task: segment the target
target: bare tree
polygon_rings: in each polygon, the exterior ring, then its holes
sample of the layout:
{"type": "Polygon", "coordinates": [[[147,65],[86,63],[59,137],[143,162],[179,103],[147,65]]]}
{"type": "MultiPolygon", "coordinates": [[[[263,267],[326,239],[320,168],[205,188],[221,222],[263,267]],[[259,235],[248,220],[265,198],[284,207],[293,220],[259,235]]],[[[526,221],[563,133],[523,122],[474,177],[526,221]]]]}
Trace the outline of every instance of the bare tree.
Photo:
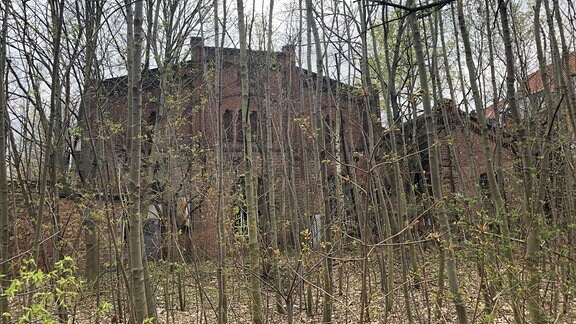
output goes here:
{"type": "MultiPolygon", "coordinates": [[[[226,224],[226,214],[224,210],[224,138],[225,134],[223,117],[221,112],[222,92],[222,47],[226,30],[220,31],[219,6],[219,1],[214,0],[214,7],[215,60],[214,99],[214,110],[217,115],[216,171],[217,183],[217,192],[216,215],[218,242],[217,272],[218,290],[218,307],[217,316],[219,324],[224,324],[228,323],[228,295],[226,289],[227,285],[226,264],[227,255],[226,224]]],[[[226,14],[226,1],[224,0],[222,6],[226,14]]]]}
{"type": "MultiPolygon", "coordinates": [[[[496,178],[496,173],[494,169],[493,155],[490,150],[485,110],[480,95],[480,91],[476,80],[477,71],[473,61],[472,52],[467,28],[464,17],[462,3],[458,1],[458,21],[465,52],[466,63],[475,106],[481,131],[483,150],[491,196],[495,206],[496,218],[501,221],[501,231],[504,237],[505,243],[510,247],[505,249],[507,261],[512,263],[513,257],[511,247],[510,233],[508,219],[505,213],[505,203],[500,186],[496,178]]],[[[516,275],[510,271],[508,276],[510,287],[513,312],[516,320],[519,321],[520,317],[517,304],[516,296],[513,292],[516,286],[516,275]]]]}
{"type": "Polygon", "coordinates": [[[129,226],[130,230],[129,235],[130,262],[132,298],[134,305],[133,313],[137,322],[141,323],[147,319],[152,311],[148,309],[145,272],[145,257],[143,244],[142,219],[142,197],[144,190],[141,185],[142,141],[141,137],[142,131],[141,125],[142,113],[142,84],[141,67],[143,36],[143,1],[136,1],[133,8],[131,3],[126,3],[127,25],[128,62],[129,80],[128,84],[129,114],[128,145],[130,171],[129,192],[129,226]]]}
{"type": "Polygon", "coordinates": [[[245,21],[244,5],[242,0],[237,0],[238,20],[240,51],[240,66],[242,111],[241,112],[244,149],[246,204],[248,211],[248,250],[250,266],[249,285],[249,293],[251,305],[252,321],[257,324],[262,324],[264,321],[262,310],[262,303],[260,279],[258,275],[260,268],[260,246],[258,236],[259,231],[258,222],[258,203],[256,193],[256,184],[254,176],[254,159],[252,143],[252,130],[248,105],[249,101],[248,61],[247,44],[247,31],[245,21]]]}
{"type": "MultiPolygon", "coordinates": [[[[266,167],[266,195],[267,199],[268,215],[271,225],[271,257],[272,261],[271,270],[271,276],[276,292],[277,311],[284,312],[282,296],[281,295],[281,279],[279,271],[279,262],[280,252],[278,244],[278,233],[279,229],[278,224],[276,190],[276,175],[273,163],[273,140],[271,91],[270,87],[272,82],[271,74],[269,68],[267,68],[265,74],[264,88],[265,98],[265,146],[263,163],[266,167]]],[[[274,0],[270,0],[269,7],[266,41],[267,46],[266,51],[266,58],[265,66],[270,68],[271,64],[273,47],[272,39],[273,35],[273,24],[274,0]]]]}
{"type": "MultiPolygon", "coordinates": [[[[313,135],[315,139],[313,149],[313,154],[314,158],[313,162],[315,167],[317,192],[319,196],[317,203],[317,210],[321,213],[322,238],[324,249],[323,264],[324,268],[323,275],[323,323],[330,323],[332,320],[333,308],[333,277],[332,272],[333,266],[332,253],[333,249],[332,244],[332,232],[329,228],[333,225],[332,223],[329,205],[327,198],[327,173],[325,161],[326,154],[325,147],[325,127],[323,122],[322,101],[323,89],[325,89],[325,81],[323,62],[323,54],[320,35],[318,26],[316,22],[315,11],[312,1],[308,0],[305,3],[307,34],[309,42],[314,45],[315,56],[314,61],[314,67],[317,73],[315,80],[310,73],[307,79],[311,112],[311,124],[313,128],[313,135]]],[[[306,56],[307,58],[308,70],[312,72],[312,46],[308,46],[306,56]]]]}
{"type": "MultiPolygon", "coordinates": [[[[418,67],[420,86],[422,90],[422,102],[426,124],[429,160],[433,193],[437,204],[437,212],[442,234],[442,245],[446,252],[446,267],[449,286],[456,309],[459,323],[464,324],[468,322],[464,299],[459,287],[455,259],[455,253],[449,220],[443,203],[440,201],[443,196],[439,160],[439,155],[437,143],[435,117],[432,111],[428,81],[422,42],[420,34],[420,29],[416,22],[416,12],[410,12],[407,17],[410,28],[412,32],[418,67]]],[[[415,2],[412,0],[407,3],[407,7],[412,8],[415,2]]]]}
{"type": "MultiPolygon", "coordinates": [[[[79,23],[84,23],[85,29],[85,49],[84,51],[85,59],[83,67],[83,76],[84,80],[81,97],[81,101],[78,109],[77,122],[80,135],[74,148],[74,155],[77,165],[78,173],[83,189],[89,188],[95,183],[91,180],[95,178],[94,177],[91,134],[89,115],[88,111],[94,102],[92,96],[97,86],[97,50],[99,30],[103,14],[102,9],[103,4],[99,1],[86,1],[84,4],[84,19],[78,17],[79,23]]],[[[89,212],[85,220],[86,268],[86,273],[87,279],[91,282],[96,282],[99,278],[100,259],[99,230],[98,225],[93,213],[89,212]]]]}
{"type": "Polygon", "coordinates": [[[522,163],[523,195],[523,207],[525,211],[529,216],[530,224],[527,235],[527,243],[525,255],[529,279],[528,287],[530,294],[528,298],[528,312],[532,323],[541,323],[540,310],[541,303],[539,286],[540,278],[538,267],[539,234],[541,229],[541,223],[540,214],[534,210],[532,204],[536,202],[534,194],[534,169],[533,160],[529,136],[518,108],[515,87],[515,78],[516,72],[508,10],[508,3],[502,0],[498,2],[498,8],[500,15],[500,21],[502,28],[502,34],[505,50],[506,72],[506,96],[509,109],[515,124],[515,129],[517,133],[522,163]]]}
{"type": "Polygon", "coordinates": [[[8,132],[7,127],[8,118],[7,109],[7,85],[5,84],[6,76],[6,56],[7,48],[6,44],[7,40],[8,21],[10,6],[10,0],[4,0],[2,4],[2,25],[0,33],[0,203],[2,207],[0,208],[0,288],[2,293],[0,297],[0,316],[2,316],[2,323],[6,324],[10,322],[10,317],[3,315],[9,312],[8,299],[5,294],[6,290],[9,286],[9,282],[11,275],[9,272],[9,232],[8,193],[7,170],[6,160],[7,156],[7,136],[8,132]]]}

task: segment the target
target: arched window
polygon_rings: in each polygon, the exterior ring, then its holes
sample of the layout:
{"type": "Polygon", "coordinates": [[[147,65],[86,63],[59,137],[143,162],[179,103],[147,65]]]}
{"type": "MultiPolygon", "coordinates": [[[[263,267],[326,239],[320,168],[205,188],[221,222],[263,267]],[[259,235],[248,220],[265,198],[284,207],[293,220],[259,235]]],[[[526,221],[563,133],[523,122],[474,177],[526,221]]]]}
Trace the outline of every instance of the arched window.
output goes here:
{"type": "Polygon", "coordinates": [[[232,139],[232,114],[230,110],[225,110],[225,111],[223,115],[223,136],[224,136],[223,140],[226,142],[230,142],[232,139]]]}
{"type": "Polygon", "coordinates": [[[148,117],[147,124],[148,122],[148,126],[150,126],[154,127],[156,124],[157,116],[157,112],[153,110],[154,111],[151,111],[148,117]]]}
{"type": "Polygon", "coordinates": [[[234,210],[234,234],[238,237],[243,237],[245,238],[248,234],[248,217],[247,206],[245,202],[246,198],[245,176],[241,176],[236,180],[235,187],[235,195],[236,197],[233,210],[234,210]]]}
{"type": "Polygon", "coordinates": [[[156,126],[157,118],[157,113],[154,109],[148,116],[147,120],[147,124],[143,130],[143,134],[145,138],[145,140],[142,144],[143,153],[145,156],[149,156],[151,154],[153,142],[155,126],[156,126]]]}
{"type": "Polygon", "coordinates": [[[250,126],[253,138],[257,138],[258,130],[258,115],[256,111],[252,111],[249,116],[250,116],[250,126]]]}
{"type": "Polygon", "coordinates": [[[242,114],[241,110],[238,110],[236,118],[236,141],[239,142],[243,142],[243,129],[242,114]]]}
{"type": "Polygon", "coordinates": [[[333,137],[334,123],[328,114],[324,119],[324,129],[325,141],[325,145],[329,145],[332,143],[333,137]]]}

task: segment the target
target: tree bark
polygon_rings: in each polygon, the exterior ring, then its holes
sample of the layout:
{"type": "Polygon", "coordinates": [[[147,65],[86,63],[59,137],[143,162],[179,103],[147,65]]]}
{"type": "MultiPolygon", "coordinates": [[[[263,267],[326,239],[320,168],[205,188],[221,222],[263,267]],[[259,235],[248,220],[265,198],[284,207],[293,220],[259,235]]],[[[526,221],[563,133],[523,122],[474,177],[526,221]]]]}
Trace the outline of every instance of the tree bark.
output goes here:
{"type": "Polygon", "coordinates": [[[264,320],[262,309],[261,287],[259,275],[260,265],[260,245],[258,237],[259,230],[258,221],[258,204],[256,194],[256,183],[254,177],[253,161],[252,134],[249,115],[249,91],[248,68],[247,40],[243,0],[237,0],[239,34],[240,44],[240,65],[241,87],[241,102],[244,151],[245,174],[246,204],[248,211],[248,242],[249,266],[250,272],[249,279],[252,320],[256,324],[262,324],[264,320]]]}
{"type": "MultiPolygon", "coordinates": [[[[472,91],[473,98],[481,133],[482,147],[487,173],[490,190],[490,194],[495,207],[495,214],[496,219],[501,221],[500,229],[506,244],[504,250],[508,262],[513,262],[512,245],[510,238],[510,232],[508,223],[508,219],[505,213],[505,202],[501,192],[500,186],[496,178],[496,174],[493,164],[493,155],[489,147],[488,129],[485,116],[485,111],[476,77],[477,73],[473,60],[471,46],[464,16],[462,1],[458,1],[457,6],[458,18],[458,22],[464,47],[466,64],[468,69],[469,80],[472,91]]],[[[516,322],[520,320],[520,318],[515,290],[516,284],[516,275],[510,272],[515,270],[511,269],[507,272],[511,294],[511,305],[516,322]]]]}
{"type": "Polygon", "coordinates": [[[280,249],[278,243],[278,220],[276,204],[276,180],[274,163],[273,158],[272,113],[271,92],[270,87],[272,80],[270,73],[271,59],[273,48],[272,38],[273,32],[273,18],[274,0],[269,0],[269,9],[267,39],[266,70],[266,74],[264,84],[265,106],[265,144],[264,163],[266,170],[266,188],[268,215],[270,220],[271,240],[271,251],[269,251],[272,263],[271,268],[271,277],[275,290],[275,295],[277,311],[284,313],[284,302],[282,298],[281,281],[279,266],[280,249]]]}
{"type": "MultiPolygon", "coordinates": [[[[219,8],[219,2],[215,0],[214,5],[215,55],[215,65],[214,96],[214,110],[217,115],[218,138],[216,145],[216,157],[217,199],[216,209],[217,227],[218,250],[217,265],[218,297],[218,305],[217,316],[219,324],[224,324],[228,323],[228,314],[227,310],[228,304],[228,296],[226,290],[227,281],[226,270],[227,247],[226,230],[226,215],[224,211],[224,190],[223,186],[224,170],[223,158],[224,154],[223,148],[225,136],[221,109],[222,93],[222,86],[221,82],[222,72],[222,50],[220,36],[225,34],[225,30],[220,33],[219,8]]],[[[221,7],[225,8],[225,4],[221,7]]]]}
{"type": "MultiPolygon", "coordinates": [[[[429,88],[422,43],[419,27],[416,23],[416,14],[412,12],[408,14],[407,20],[412,32],[414,43],[414,48],[418,64],[418,71],[422,97],[427,134],[428,149],[431,177],[433,195],[435,200],[442,238],[441,242],[446,254],[446,267],[449,287],[456,310],[459,324],[464,324],[468,323],[465,302],[459,287],[454,252],[454,248],[450,226],[449,219],[444,206],[442,188],[438,147],[437,140],[435,116],[433,113],[430,98],[430,92],[429,88]]],[[[413,7],[415,1],[411,0],[408,3],[408,7],[413,7]]]]}
{"type": "Polygon", "coordinates": [[[5,80],[6,80],[7,44],[8,15],[10,7],[10,0],[3,0],[2,26],[0,34],[0,293],[0,314],[2,323],[6,324],[10,322],[10,318],[2,314],[9,312],[9,306],[7,296],[4,294],[9,286],[11,277],[9,263],[10,256],[9,245],[9,236],[10,230],[9,225],[7,167],[6,163],[7,151],[7,121],[7,94],[5,80]]]}
{"type": "MultiPolygon", "coordinates": [[[[94,175],[92,171],[93,162],[95,158],[92,153],[90,142],[89,110],[93,104],[92,97],[96,89],[97,77],[96,79],[97,72],[95,68],[96,56],[96,47],[98,43],[98,28],[102,15],[102,4],[98,1],[89,0],[85,2],[85,16],[86,40],[84,68],[84,80],[82,98],[78,112],[78,125],[80,136],[76,140],[80,143],[80,147],[74,147],[74,154],[80,180],[86,190],[96,183],[92,179],[94,175]]],[[[86,261],[85,271],[88,281],[96,284],[99,278],[100,252],[99,240],[100,236],[97,220],[92,212],[88,211],[84,222],[85,244],[85,263],[86,261]]]]}
{"type": "Polygon", "coordinates": [[[505,51],[506,77],[506,97],[509,110],[512,116],[521,154],[522,168],[522,177],[524,188],[524,192],[523,203],[524,211],[528,216],[527,220],[529,224],[526,243],[525,259],[527,267],[529,287],[528,306],[529,320],[533,323],[541,323],[540,307],[541,303],[539,288],[540,276],[538,269],[539,234],[541,225],[541,221],[538,215],[533,208],[534,198],[533,192],[534,180],[536,176],[533,166],[531,147],[530,140],[524,124],[524,120],[521,116],[517,104],[515,86],[515,62],[508,12],[508,6],[507,1],[499,0],[499,6],[500,20],[505,51]]]}
{"type": "MultiPolygon", "coordinates": [[[[319,196],[317,209],[321,215],[321,227],[320,231],[325,253],[323,257],[324,270],[322,274],[323,280],[323,312],[322,323],[332,323],[333,302],[332,249],[332,231],[329,229],[332,225],[331,217],[327,199],[327,172],[324,160],[326,154],[325,149],[325,132],[323,124],[322,101],[322,95],[324,86],[323,57],[320,37],[314,14],[314,8],[311,0],[305,0],[305,7],[308,38],[311,44],[314,44],[315,56],[316,78],[313,79],[311,73],[307,81],[309,85],[309,93],[311,112],[311,120],[315,138],[313,151],[316,177],[317,192],[319,196]]],[[[312,46],[308,46],[307,55],[308,69],[312,72],[312,46]]]]}
{"type": "Polygon", "coordinates": [[[141,125],[142,113],[142,90],[141,67],[143,35],[143,1],[139,0],[134,2],[134,12],[131,3],[126,3],[128,30],[128,60],[129,80],[128,84],[129,98],[129,126],[127,138],[129,142],[129,164],[130,168],[128,189],[129,201],[129,236],[130,266],[132,289],[132,295],[134,306],[133,312],[137,323],[141,323],[148,318],[149,314],[147,299],[146,282],[144,267],[143,225],[142,200],[143,188],[141,187],[142,147],[141,139],[142,133],[141,125]]]}

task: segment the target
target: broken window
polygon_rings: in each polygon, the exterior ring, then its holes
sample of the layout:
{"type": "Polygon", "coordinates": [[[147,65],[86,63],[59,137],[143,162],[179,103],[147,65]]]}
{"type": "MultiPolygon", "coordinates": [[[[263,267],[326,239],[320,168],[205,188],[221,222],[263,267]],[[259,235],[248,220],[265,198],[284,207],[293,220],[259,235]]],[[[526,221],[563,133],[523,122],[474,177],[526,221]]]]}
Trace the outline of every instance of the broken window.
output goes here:
{"type": "MultiPolygon", "coordinates": [[[[488,177],[486,172],[480,174],[479,183],[480,188],[485,190],[489,189],[489,182],[488,177]]],[[[496,173],[494,173],[495,179],[498,184],[498,174],[496,173]]]]}
{"type": "Polygon", "coordinates": [[[153,128],[156,124],[157,116],[157,112],[155,111],[151,111],[148,117],[148,121],[147,119],[148,126],[152,127],[153,128]]]}
{"type": "Polygon", "coordinates": [[[148,213],[146,218],[143,223],[143,239],[146,253],[149,258],[153,259],[157,259],[160,251],[160,242],[159,237],[161,233],[161,228],[162,206],[158,204],[154,203],[148,206],[148,213]]]}
{"type": "Polygon", "coordinates": [[[416,172],[414,175],[413,182],[413,190],[417,193],[422,194],[423,192],[424,187],[423,184],[423,178],[421,173],[420,172],[416,172]]]}
{"type": "Polygon", "coordinates": [[[235,216],[234,223],[234,234],[237,236],[242,237],[246,237],[248,234],[248,215],[244,204],[240,206],[238,206],[238,209],[235,216]]]}
{"type": "Polygon", "coordinates": [[[479,185],[481,189],[489,189],[489,183],[487,173],[486,174],[485,172],[480,174],[479,185]]]}
{"type": "Polygon", "coordinates": [[[245,186],[245,177],[241,176],[236,182],[235,187],[236,185],[235,192],[237,198],[233,208],[234,212],[234,226],[233,230],[235,235],[241,237],[246,237],[248,234],[248,216],[246,203],[245,199],[246,195],[245,186]]]}

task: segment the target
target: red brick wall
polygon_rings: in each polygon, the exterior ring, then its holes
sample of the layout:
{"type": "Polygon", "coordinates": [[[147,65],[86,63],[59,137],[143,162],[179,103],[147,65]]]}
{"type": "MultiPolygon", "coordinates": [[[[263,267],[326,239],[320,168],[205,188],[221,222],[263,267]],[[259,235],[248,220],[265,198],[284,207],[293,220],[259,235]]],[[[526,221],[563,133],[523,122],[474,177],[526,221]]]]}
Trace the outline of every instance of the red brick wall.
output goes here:
{"type": "MultiPolygon", "coordinates": [[[[215,111],[213,92],[214,73],[213,64],[214,49],[199,45],[194,51],[193,59],[178,71],[174,79],[175,91],[169,102],[173,124],[171,131],[173,147],[170,170],[171,188],[175,194],[203,194],[206,198],[195,201],[203,205],[192,215],[194,231],[192,235],[197,249],[207,254],[214,254],[216,245],[214,192],[215,188],[214,149],[217,137],[217,114],[231,113],[231,123],[236,127],[241,105],[239,71],[239,51],[235,49],[223,49],[221,84],[222,100],[219,111],[215,111]]],[[[250,52],[250,93],[249,110],[263,119],[266,109],[264,80],[268,77],[273,129],[273,153],[271,157],[277,181],[277,196],[281,197],[285,189],[280,186],[284,177],[290,151],[294,158],[295,188],[291,189],[297,196],[297,205],[301,205],[304,196],[317,197],[316,186],[306,189],[304,183],[302,173],[313,168],[313,164],[303,165],[302,153],[308,151],[310,158],[315,141],[315,131],[311,125],[310,93],[300,69],[296,66],[295,53],[286,47],[282,52],[274,53],[271,66],[265,66],[265,52],[250,52]]],[[[125,149],[126,119],[127,111],[124,78],[104,81],[104,90],[91,110],[92,125],[102,163],[112,170],[119,170],[120,181],[126,170],[117,167],[123,160],[116,158],[125,149]]],[[[343,86],[340,96],[324,92],[322,96],[323,119],[336,120],[336,107],[341,108],[344,127],[342,136],[353,141],[346,143],[345,148],[351,152],[363,149],[363,128],[366,124],[366,114],[362,113],[361,99],[348,93],[351,89],[332,80],[329,88],[333,91],[335,86],[343,86]]],[[[235,138],[239,133],[233,128],[229,141],[224,143],[226,179],[225,188],[231,196],[235,180],[243,173],[243,143],[235,138]]],[[[159,94],[157,83],[153,77],[144,80],[143,110],[143,123],[147,123],[148,116],[158,108],[159,94]]],[[[259,175],[263,173],[260,153],[264,148],[263,138],[259,137],[254,147],[255,157],[254,165],[259,175]]],[[[113,172],[107,181],[112,186],[118,186],[118,177],[113,172]]],[[[233,202],[227,202],[230,209],[233,202]]],[[[149,127],[142,132],[150,132],[149,127]]],[[[299,211],[290,210],[293,214],[299,211]]]]}
{"type": "MultiPolygon", "coordinates": [[[[444,111],[447,115],[448,127],[439,123],[439,135],[442,166],[442,174],[445,185],[453,185],[456,193],[471,195],[478,192],[480,175],[487,172],[486,162],[480,129],[477,120],[468,118],[465,113],[457,111],[454,105],[448,111],[444,111]]],[[[514,181],[510,178],[515,176],[516,157],[510,146],[512,142],[503,135],[500,149],[500,160],[497,161],[497,152],[496,129],[489,128],[489,147],[495,172],[509,184],[514,181]]]]}

